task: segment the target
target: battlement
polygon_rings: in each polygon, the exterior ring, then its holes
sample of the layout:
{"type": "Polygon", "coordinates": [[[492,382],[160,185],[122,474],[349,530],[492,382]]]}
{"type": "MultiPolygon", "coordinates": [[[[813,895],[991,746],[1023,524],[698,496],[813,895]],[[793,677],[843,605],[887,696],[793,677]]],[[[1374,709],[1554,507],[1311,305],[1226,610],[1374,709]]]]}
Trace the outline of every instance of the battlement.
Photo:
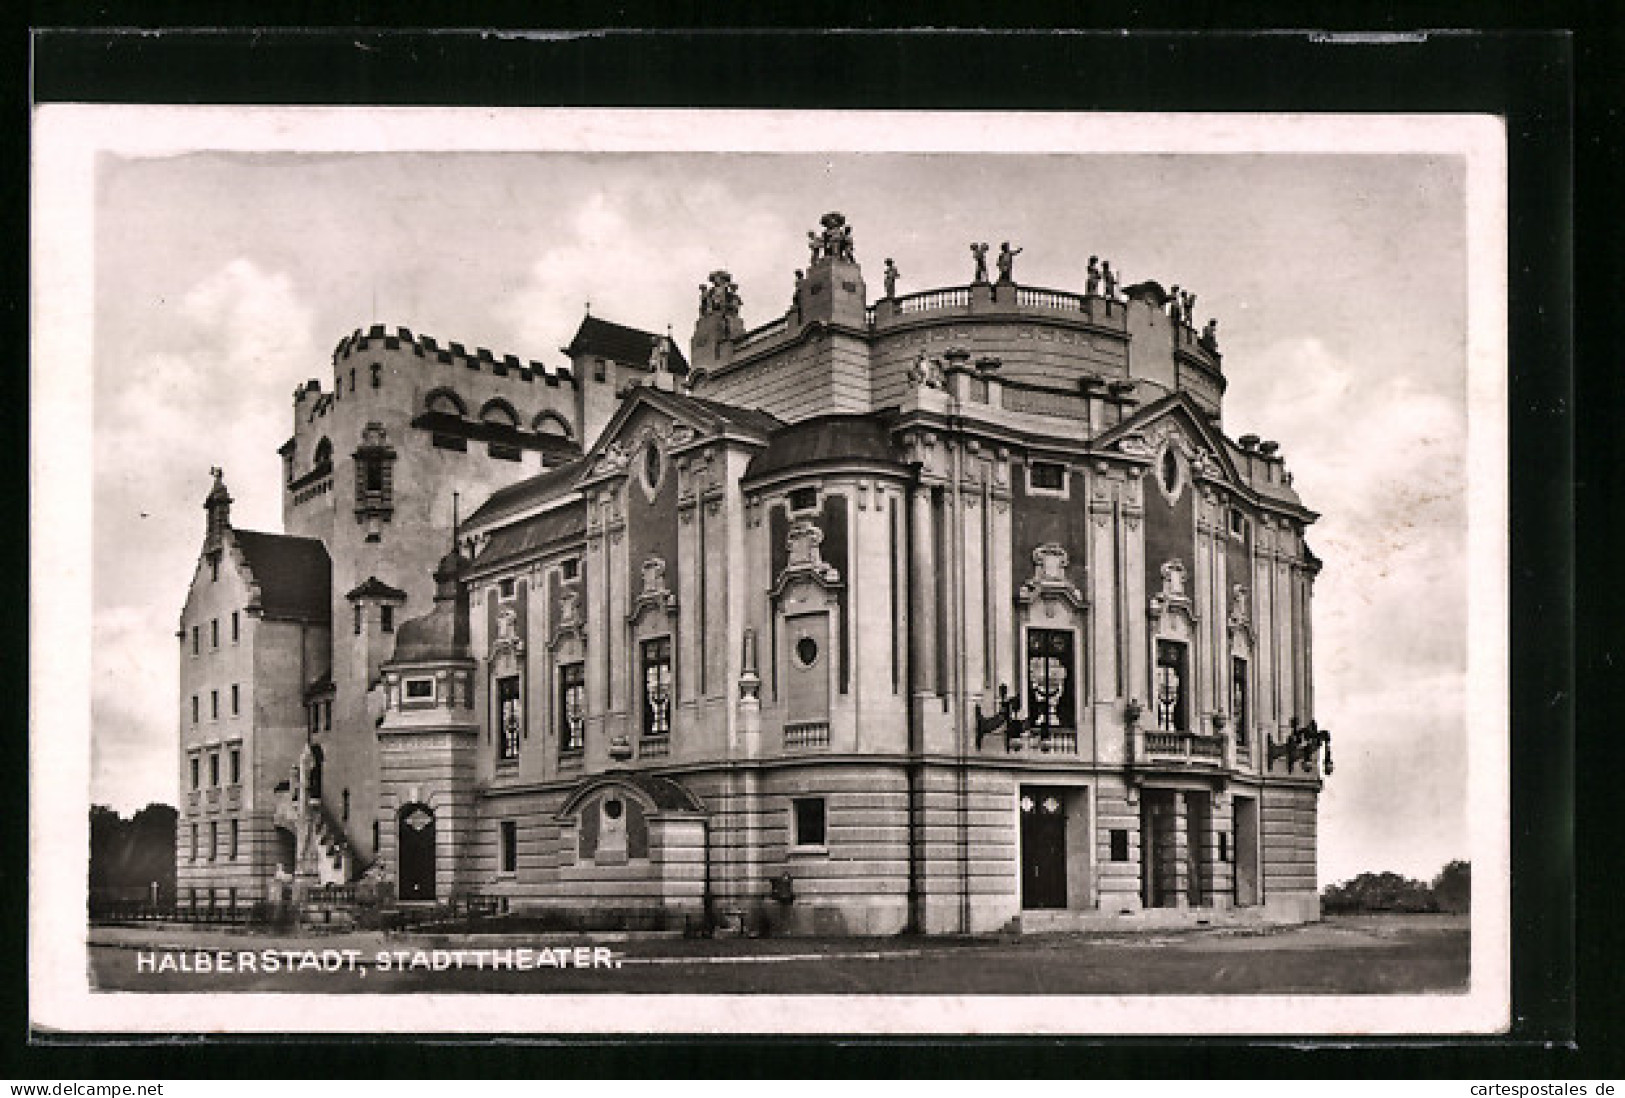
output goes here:
{"type": "Polygon", "coordinates": [[[556,388],[562,385],[579,389],[580,383],[573,370],[567,366],[552,370],[535,360],[522,360],[513,355],[498,356],[482,346],[470,349],[460,342],[450,341],[443,344],[433,336],[415,333],[403,326],[390,330],[380,323],[365,329],[358,328],[337,343],[332,353],[332,362],[335,367],[342,361],[367,350],[405,351],[424,359],[447,365],[461,365],[468,369],[489,372],[496,376],[513,375],[526,382],[538,382],[556,388]]]}

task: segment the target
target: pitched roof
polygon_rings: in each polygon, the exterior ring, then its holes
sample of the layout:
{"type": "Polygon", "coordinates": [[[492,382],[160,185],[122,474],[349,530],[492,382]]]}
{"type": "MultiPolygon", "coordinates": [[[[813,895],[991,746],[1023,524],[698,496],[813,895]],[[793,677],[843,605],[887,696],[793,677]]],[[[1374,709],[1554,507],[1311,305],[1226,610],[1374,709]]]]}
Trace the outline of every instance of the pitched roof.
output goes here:
{"type": "Polygon", "coordinates": [[[746,478],[754,478],[785,469],[831,461],[863,461],[897,464],[899,460],[891,441],[886,423],[876,415],[833,414],[800,421],[774,433],[767,448],[753,457],[747,469],[746,478]]]}
{"type": "MultiPolygon", "coordinates": [[[[588,315],[584,317],[570,345],[562,350],[573,358],[580,354],[588,354],[646,369],[656,343],[664,337],[588,315]]],[[[689,365],[674,340],[670,344],[669,370],[674,374],[681,375],[688,373],[689,365]]]]}
{"type": "Polygon", "coordinates": [[[407,593],[385,583],[374,576],[369,576],[365,581],[346,594],[346,599],[352,601],[367,599],[382,601],[406,601],[407,593]]]}
{"type": "Polygon", "coordinates": [[[321,540],[294,536],[233,529],[232,534],[259,589],[258,609],[267,617],[327,621],[330,617],[331,561],[321,540]]]}
{"type": "Polygon", "coordinates": [[[784,421],[764,411],[727,404],[682,393],[669,394],[698,407],[734,426],[770,435],[785,426],[784,421]]]}
{"type": "Polygon", "coordinates": [[[464,521],[467,526],[480,525],[527,509],[556,497],[568,494],[575,480],[585,468],[584,459],[578,459],[498,489],[493,493],[464,521]]]}
{"type": "Polygon", "coordinates": [[[575,501],[567,505],[549,510],[502,527],[493,533],[475,562],[482,566],[585,535],[586,511],[584,502],[575,501]]]}

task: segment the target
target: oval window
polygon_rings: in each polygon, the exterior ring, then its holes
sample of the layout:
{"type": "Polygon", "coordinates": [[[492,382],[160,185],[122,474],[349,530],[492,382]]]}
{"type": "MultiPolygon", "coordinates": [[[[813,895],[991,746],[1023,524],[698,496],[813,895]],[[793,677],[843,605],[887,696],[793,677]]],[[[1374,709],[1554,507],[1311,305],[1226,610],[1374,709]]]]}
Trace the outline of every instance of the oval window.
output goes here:
{"type": "Polygon", "coordinates": [[[802,667],[809,668],[816,663],[819,652],[817,641],[811,637],[803,637],[796,644],[796,657],[802,667]]]}
{"type": "Polygon", "coordinates": [[[623,803],[616,799],[612,799],[605,802],[604,811],[607,818],[611,820],[618,820],[621,816],[623,812],[623,803]]]}
{"type": "Polygon", "coordinates": [[[644,475],[647,487],[652,491],[659,482],[662,470],[662,461],[659,449],[651,442],[645,449],[644,458],[644,475]]]}
{"type": "Polygon", "coordinates": [[[1164,449],[1161,465],[1161,478],[1164,491],[1170,495],[1175,495],[1178,486],[1179,470],[1179,464],[1172,449],[1164,449]]]}

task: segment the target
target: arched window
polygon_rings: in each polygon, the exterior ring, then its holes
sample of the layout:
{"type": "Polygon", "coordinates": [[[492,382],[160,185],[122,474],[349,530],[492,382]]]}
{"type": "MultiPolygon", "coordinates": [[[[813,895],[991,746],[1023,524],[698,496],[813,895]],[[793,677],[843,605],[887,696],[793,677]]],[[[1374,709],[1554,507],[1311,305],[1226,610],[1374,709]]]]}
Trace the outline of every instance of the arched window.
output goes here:
{"type": "Polygon", "coordinates": [[[452,389],[440,388],[429,393],[424,401],[428,412],[454,416],[461,418],[467,415],[466,405],[452,389]]]}
{"type": "Polygon", "coordinates": [[[315,467],[320,467],[330,465],[332,460],[332,446],[328,438],[324,437],[317,443],[313,455],[313,462],[315,467]]]}
{"type": "Polygon", "coordinates": [[[539,434],[551,435],[568,439],[574,436],[569,422],[560,414],[552,410],[544,410],[535,417],[532,424],[532,430],[539,434]]]}
{"type": "Polygon", "coordinates": [[[485,403],[481,410],[479,418],[483,423],[514,427],[518,427],[521,419],[511,404],[501,398],[495,398],[485,403]]]}

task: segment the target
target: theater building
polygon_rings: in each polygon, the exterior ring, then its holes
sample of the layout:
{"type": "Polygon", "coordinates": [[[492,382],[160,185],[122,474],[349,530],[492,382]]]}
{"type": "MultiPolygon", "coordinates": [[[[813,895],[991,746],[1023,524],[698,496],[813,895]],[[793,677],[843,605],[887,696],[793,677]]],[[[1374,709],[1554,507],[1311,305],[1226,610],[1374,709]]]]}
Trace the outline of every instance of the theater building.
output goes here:
{"type": "Polygon", "coordinates": [[[394,904],[444,904],[468,895],[590,926],[738,927],[807,934],[946,933],[1315,918],[1317,801],[1330,746],[1314,719],[1310,595],[1319,564],[1303,539],[1312,521],[1274,444],[1223,429],[1224,372],[1211,325],[1198,333],[1186,302],[1154,282],[1060,292],[1016,283],[1012,253],[959,286],[869,301],[848,224],[830,214],[785,314],[747,331],[738,287],[720,270],[705,284],[687,358],[661,336],[587,318],[558,370],[377,327],[336,348],[332,393],[313,381],[295,396],[295,434],[285,447],[284,535],[234,531],[223,481],[210,494],[206,543],[182,623],[182,784],[181,895],[264,899],[365,879],[394,904]],[[192,646],[193,630],[228,612],[252,626],[232,660],[192,646]],[[189,703],[235,676],[253,706],[219,719],[189,703]],[[243,760],[216,797],[210,759],[236,745],[243,760]],[[191,856],[195,828],[216,832],[214,857],[191,856]],[[217,832],[229,822],[235,845],[226,859],[217,832]]]}

